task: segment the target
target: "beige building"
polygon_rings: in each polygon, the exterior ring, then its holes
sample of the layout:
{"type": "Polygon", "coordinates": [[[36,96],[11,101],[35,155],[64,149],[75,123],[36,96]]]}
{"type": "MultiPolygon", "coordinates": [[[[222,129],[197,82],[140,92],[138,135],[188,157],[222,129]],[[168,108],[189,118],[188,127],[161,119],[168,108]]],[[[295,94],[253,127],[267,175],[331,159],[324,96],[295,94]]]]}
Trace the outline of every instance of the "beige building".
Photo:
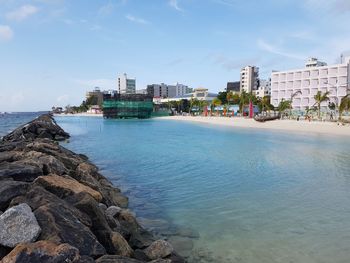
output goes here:
{"type": "Polygon", "coordinates": [[[249,93],[252,92],[258,88],[259,72],[259,68],[254,66],[247,66],[243,68],[242,67],[240,74],[240,92],[244,91],[243,90],[249,93]]]}

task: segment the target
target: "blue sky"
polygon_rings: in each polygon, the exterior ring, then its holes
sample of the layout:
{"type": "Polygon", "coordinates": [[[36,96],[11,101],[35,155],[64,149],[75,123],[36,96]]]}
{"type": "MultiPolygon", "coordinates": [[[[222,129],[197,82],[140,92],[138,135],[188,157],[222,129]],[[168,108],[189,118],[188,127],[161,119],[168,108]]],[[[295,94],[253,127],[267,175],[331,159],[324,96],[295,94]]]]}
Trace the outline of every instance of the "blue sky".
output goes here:
{"type": "Polygon", "coordinates": [[[339,61],[340,52],[350,53],[350,0],[171,0],[102,0],[98,1],[76,0],[0,0],[0,111],[27,111],[46,110],[54,106],[77,105],[82,101],[86,92],[98,85],[102,89],[115,89],[117,75],[125,72],[137,79],[137,89],[145,88],[147,84],[164,82],[169,84],[179,82],[194,87],[204,87],[214,91],[219,91],[225,88],[227,81],[239,80],[239,69],[247,64],[260,66],[261,77],[268,78],[272,70],[281,70],[302,67],[308,56],[315,56],[331,64],[339,61]]]}

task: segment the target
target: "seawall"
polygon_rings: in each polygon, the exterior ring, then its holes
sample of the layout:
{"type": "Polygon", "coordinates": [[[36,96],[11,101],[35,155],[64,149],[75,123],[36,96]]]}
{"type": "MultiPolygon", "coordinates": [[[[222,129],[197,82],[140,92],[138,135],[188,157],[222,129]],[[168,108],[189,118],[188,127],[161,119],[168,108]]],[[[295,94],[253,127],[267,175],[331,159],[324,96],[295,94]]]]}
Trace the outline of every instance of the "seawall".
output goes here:
{"type": "Polygon", "coordinates": [[[128,208],[128,199],[109,180],[99,173],[98,168],[84,155],[75,153],[62,146],[57,142],[69,139],[69,134],[59,127],[51,115],[45,114],[7,134],[0,142],[0,259],[2,263],[23,262],[95,262],[99,263],[114,262],[134,263],[143,262],[162,262],[166,263],[185,262],[167,241],[157,239],[149,232],[140,226],[132,212],[128,208]]]}

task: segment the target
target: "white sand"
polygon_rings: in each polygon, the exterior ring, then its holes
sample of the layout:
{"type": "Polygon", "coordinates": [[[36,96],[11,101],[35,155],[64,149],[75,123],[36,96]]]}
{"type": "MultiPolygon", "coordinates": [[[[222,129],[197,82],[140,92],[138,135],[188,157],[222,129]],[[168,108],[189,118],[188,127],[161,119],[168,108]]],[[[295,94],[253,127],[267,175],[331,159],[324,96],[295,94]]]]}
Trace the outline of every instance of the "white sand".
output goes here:
{"type": "Polygon", "coordinates": [[[234,128],[237,127],[245,128],[264,129],[276,130],[290,132],[296,132],[310,134],[321,134],[343,136],[350,136],[350,125],[337,125],[337,123],[325,122],[312,121],[310,122],[306,121],[286,120],[277,120],[265,122],[264,123],[258,122],[252,119],[237,117],[230,118],[226,117],[218,117],[186,116],[171,116],[167,117],[162,117],[158,119],[193,122],[211,125],[218,125],[230,127],[234,128]]]}

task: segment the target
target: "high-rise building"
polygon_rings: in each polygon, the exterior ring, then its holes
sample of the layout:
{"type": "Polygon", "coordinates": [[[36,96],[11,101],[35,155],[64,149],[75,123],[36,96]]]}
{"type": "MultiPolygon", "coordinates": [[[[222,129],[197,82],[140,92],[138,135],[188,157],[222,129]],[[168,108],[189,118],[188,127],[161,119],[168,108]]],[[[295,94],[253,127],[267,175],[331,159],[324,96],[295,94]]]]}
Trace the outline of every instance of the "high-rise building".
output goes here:
{"type": "Polygon", "coordinates": [[[126,73],[125,72],[122,76],[118,77],[118,90],[119,94],[135,94],[136,92],[136,79],[134,79],[128,78],[126,73]]]}
{"type": "Polygon", "coordinates": [[[259,86],[257,90],[255,91],[256,97],[261,98],[265,97],[266,96],[270,96],[271,94],[271,80],[266,80],[260,79],[259,82],[259,86]]]}
{"type": "Polygon", "coordinates": [[[239,93],[240,91],[240,81],[237,81],[233,82],[227,82],[227,84],[226,91],[228,92],[239,93]]]}
{"type": "Polygon", "coordinates": [[[254,66],[247,66],[243,68],[242,67],[240,74],[240,92],[244,91],[243,90],[249,93],[252,92],[258,88],[259,72],[259,68],[254,66]]]}
{"type": "Polygon", "coordinates": [[[307,67],[300,69],[277,72],[273,72],[271,76],[271,103],[277,107],[282,100],[291,100],[292,95],[295,94],[292,103],[293,108],[297,110],[304,110],[308,107],[310,108],[315,105],[315,101],[314,97],[319,90],[323,93],[329,91],[330,101],[324,102],[321,105],[322,108],[327,108],[328,104],[330,102],[334,104],[339,105],[342,98],[348,94],[350,75],[349,59],[345,59],[342,64],[331,65],[327,66],[317,66],[307,67]]]}
{"type": "Polygon", "coordinates": [[[156,84],[148,85],[147,88],[147,94],[155,98],[172,98],[182,96],[184,95],[192,92],[192,89],[185,85],[177,83],[176,85],[169,85],[162,83],[160,84],[156,84]]]}

